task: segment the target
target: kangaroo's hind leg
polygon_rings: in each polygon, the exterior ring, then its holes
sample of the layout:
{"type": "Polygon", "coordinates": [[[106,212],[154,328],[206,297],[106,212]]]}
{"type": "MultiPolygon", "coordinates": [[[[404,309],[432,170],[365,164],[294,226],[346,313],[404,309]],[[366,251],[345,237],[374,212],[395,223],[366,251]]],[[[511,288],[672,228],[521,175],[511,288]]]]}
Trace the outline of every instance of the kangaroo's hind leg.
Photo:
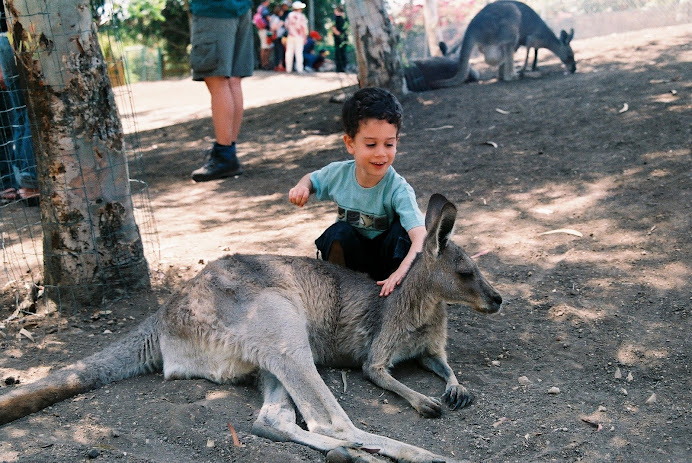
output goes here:
{"type": "Polygon", "coordinates": [[[365,432],[355,427],[319,375],[313,363],[307,364],[284,358],[282,365],[273,372],[286,389],[306,421],[309,430],[315,433],[323,434],[343,441],[361,444],[363,448],[371,450],[400,462],[417,463],[448,462],[452,461],[438,455],[433,454],[424,449],[382,436],[365,432]]]}
{"type": "Polygon", "coordinates": [[[255,351],[260,368],[272,374],[283,386],[304,418],[310,432],[324,435],[339,441],[355,444],[362,444],[363,448],[375,450],[381,454],[402,462],[429,463],[451,461],[418,447],[357,429],[320,376],[314,363],[310,346],[307,324],[301,307],[296,306],[294,302],[274,293],[267,292],[252,302],[256,311],[265,313],[253,318],[258,325],[248,327],[253,334],[252,339],[246,341],[252,345],[245,346],[255,351]]]}
{"type": "Polygon", "coordinates": [[[273,374],[263,371],[261,377],[264,398],[264,402],[257,419],[253,425],[252,432],[257,435],[276,441],[293,441],[324,452],[343,446],[355,446],[355,444],[305,430],[296,424],[296,414],[294,406],[286,390],[273,374]]]}
{"type": "Polygon", "coordinates": [[[517,79],[517,75],[514,69],[514,45],[510,43],[506,43],[501,45],[502,51],[502,61],[499,68],[499,75],[500,79],[504,81],[509,81],[517,79]]]}
{"type": "Polygon", "coordinates": [[[262,372],[262,382],[264,398],[264,402],[258,417],[253,426],[252,430],[253,434],[280,442],[289,441],[302,444],[327,454],[327,461],[347,461],[353,463],[384,463],[384,461],[356,448],[359,445],[301,429],[296,422],[295,408],[286,390],[278,380],[271,374],[267,372],[262,372]]]}

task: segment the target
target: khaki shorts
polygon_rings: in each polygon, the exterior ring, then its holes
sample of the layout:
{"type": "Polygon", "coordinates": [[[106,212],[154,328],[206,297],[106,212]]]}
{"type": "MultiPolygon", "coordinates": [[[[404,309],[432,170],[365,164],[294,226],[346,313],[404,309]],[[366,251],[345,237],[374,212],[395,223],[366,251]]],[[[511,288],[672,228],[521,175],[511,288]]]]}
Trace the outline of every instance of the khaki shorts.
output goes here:
{"type": "Polygon", "coordinates": [[[192,15],[192,47],[190,57],[190,63],[193,74],[193,80],[200,81],[207,77],[221,76],[230,77],[245,77],[253,75],[254,63],[254,41],[250,10],[242,16],[235,18],[216,18],[192,15]]]}

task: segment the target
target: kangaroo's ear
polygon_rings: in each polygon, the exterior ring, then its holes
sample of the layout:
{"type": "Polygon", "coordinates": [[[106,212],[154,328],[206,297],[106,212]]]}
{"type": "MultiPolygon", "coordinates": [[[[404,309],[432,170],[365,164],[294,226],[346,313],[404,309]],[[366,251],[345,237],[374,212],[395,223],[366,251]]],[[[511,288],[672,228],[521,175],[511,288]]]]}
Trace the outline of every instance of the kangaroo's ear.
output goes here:
{"type": "Polygon", "coordinates": [[[428,204],[426,212],[425,221],[425,226],[427,231],[430,232],[431,227],[438,219],[441,213],[442,209],[445,204],[449,202],[444,196],[438,193],[434,193],[430,198],[428,204]]]}
{"type": "Polygon", "coordinates": [[[425,251],[434,256],[438,255],[444,250],[453,234],[457,211],[456,207],[443,196],[438,194],[431,196],[426,216],[426,228],[428,233],[424,245],[425,251]]]}
{"type": "Polygon", "coordinates": [[[571,41],[574,35],[574,30],[572,27],[569,34],[564,30],[561,30],[560,38],[560,42],[561,42],[566,45],[568,45],[571,41]]]}

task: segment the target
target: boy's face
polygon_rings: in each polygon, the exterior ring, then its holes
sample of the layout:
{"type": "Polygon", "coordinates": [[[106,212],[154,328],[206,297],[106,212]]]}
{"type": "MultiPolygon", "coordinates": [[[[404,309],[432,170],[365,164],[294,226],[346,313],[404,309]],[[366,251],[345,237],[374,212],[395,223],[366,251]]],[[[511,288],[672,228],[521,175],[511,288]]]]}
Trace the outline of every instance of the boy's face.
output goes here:
{"type": "Polygon", "coordinates": [[[367,188],[375,186],[384,176],[395,159],[398,136],[396,126],[384,120],[372,119],[361,120],[359,129],[354,138],[344,134],[344,141],[348,152],[354,156],[356,168],[356,179],[361,186],[367,188]]]}

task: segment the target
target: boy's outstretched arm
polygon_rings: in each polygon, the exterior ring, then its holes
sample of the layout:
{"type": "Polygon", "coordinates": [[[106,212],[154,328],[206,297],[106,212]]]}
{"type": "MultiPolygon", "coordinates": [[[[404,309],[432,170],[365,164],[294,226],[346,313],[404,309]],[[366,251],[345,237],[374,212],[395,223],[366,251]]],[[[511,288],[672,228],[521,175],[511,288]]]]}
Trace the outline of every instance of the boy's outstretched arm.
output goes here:
{"type": "Polygon", "coordinates": [[[300,207],[304,206],[307,202],[310,194],[314,192],[312,183],[310,179],[310,173],[308,173],[300,179],[300,180],[289,192],[289,201],[294,204],[300,207]]]}
{"type": "Polygon", "coordinates": [[[409,230],[408,233],[412,243],[408,253],[402,261],[399,267],[390,275],[388,279],[377,282],[377,285],[382,286],[380,296],[387,296],[392,293],[395,287],[399,285],[407,273],[417,254],[422,251],[423,244],[426,236],[426,231],[424,226],[418,226],[409,230]]]}

